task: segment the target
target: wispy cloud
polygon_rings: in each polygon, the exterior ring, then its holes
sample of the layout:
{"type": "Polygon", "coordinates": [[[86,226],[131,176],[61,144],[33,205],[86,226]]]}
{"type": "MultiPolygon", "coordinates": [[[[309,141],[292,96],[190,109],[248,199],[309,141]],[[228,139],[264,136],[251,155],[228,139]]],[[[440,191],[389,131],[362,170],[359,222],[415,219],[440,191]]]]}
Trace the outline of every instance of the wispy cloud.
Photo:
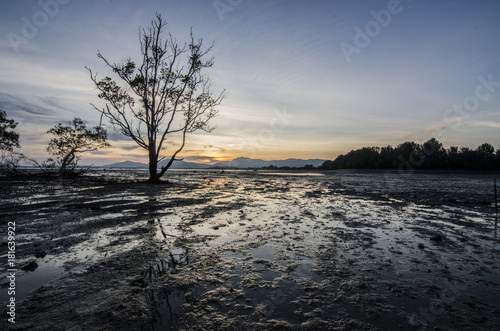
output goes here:
{"type": "Polygon", "coordinates": [[[67,109],[62,103],[62,102],[59,97],[53,96],[48,96],[44,97],[42,96],[37,97],[43,102],[48,105],[55,108],[62,110],[67,111],[67,109]]]}
{"type": "Polygon", "coordinates": [[[140,148],[140,146],[123,146],[119,148],[129,151],[134,150],[140,148]]]}
{"type": "Polygon", "coordinates": [[[476,122],[471,124],[474,126],[487,127],[497,128],[500,128],[500,123],[498,122],[476,122]]]}
{"type": "Polygon", "coordinates": [[[462,124],[464,118],[458,117],[446,123],[429,127],[426,131],[431,134],[435,134],[439,132],[442,132],[448,129],[457,128],[462,124]]]}
{"type": "Polygon", "coordinates": [[[0,108],[5,111],[11,116],[20,117],[24,118],[30,115],[50,116],[55,113],[49,108],[26,101],[7,93],[0,92],[0,108]]]}

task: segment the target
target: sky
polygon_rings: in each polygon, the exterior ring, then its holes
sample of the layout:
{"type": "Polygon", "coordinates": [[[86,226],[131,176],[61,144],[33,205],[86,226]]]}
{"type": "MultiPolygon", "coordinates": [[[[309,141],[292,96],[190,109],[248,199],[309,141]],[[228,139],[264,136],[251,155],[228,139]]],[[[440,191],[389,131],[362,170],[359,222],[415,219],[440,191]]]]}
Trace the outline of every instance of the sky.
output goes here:
{"type": "MultiPolygon", "coordinates": [[[[218,108],[218,115],[210,123],[216,128],[212,133],[198,132],[191,134],[181,155],[188,161],[213,163],[242,156],[269,160],[292,158],[333,159],[340,154],[365,146],[395,146],[406,141],[422,143],[434,136],[446,146],[463,146],[475,148],[486,141],[500,149],[500,2],[464,0],[305,1],[289,0],[100,0],[0,1],[0,108],[17,121],[22,153],[41,160],[47,158],[48,128],[80,116],[91,128],[99,122],[99,114],[89,104],[104,106],[89,76],[86,66],[103,77],[112,73],[96,55],[98,50],[114,63],[129,58],[140,60],[139,29],[150,25],[158,11],[168,23],[168,29],[180,44],[188,40],[190,29],[208,44],[214,42],[214,66],[205,72],[213,80],[215,92],[226,91],[224,101],[218,108]]],[[[147,153],[106,123],[112,148],[82,155],[83,163],[101,165],[128,160],[147,163],[147,153]]],[[[164,152],[168,156],[173,145],[167,144],[164,152]]]]}

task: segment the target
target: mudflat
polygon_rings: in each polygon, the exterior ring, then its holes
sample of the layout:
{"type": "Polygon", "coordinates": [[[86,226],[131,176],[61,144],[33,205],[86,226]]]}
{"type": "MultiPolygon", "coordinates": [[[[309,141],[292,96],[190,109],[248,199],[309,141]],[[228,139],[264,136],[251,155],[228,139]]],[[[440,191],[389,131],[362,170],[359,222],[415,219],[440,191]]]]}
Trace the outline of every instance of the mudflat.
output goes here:
{"type": "Polygon", "coordinates": [[[82,178],[13,178],[0,180],[3,263],[1,271],[2,325],[13,329],[56,330],[205,330],[210,329],[233,330],[279,329],[286,330],[492,330],[500,326],[500,249],[494,209],[493,179],[499,173],[422,173],[402,174],[386,172],[173,171],[168,176],[169,184],[145,184],[146,173],[139,171],[98,171],[82,178]],[[5,308],[8,301],[7,222],[15,222],[16,311],[15,324],[9,323],[5,308]]]}

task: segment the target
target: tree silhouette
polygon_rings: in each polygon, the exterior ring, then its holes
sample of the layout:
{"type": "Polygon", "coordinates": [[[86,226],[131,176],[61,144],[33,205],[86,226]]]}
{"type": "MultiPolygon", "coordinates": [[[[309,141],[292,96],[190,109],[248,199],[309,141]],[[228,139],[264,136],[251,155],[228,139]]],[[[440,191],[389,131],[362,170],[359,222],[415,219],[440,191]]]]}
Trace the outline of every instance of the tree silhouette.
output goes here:
{"type": "Polygon", "coordinates": [[[214,46],[203,49],[203,39],[195,39],[191,30],[189,43],[180,46],[170,33],[164,41],[163,34],[166,23],[158,13],[148,29],[143,29],[140,34],[140,49],[143,56],[141,62],[137,64],[129,58],[121,63],[111,63],[99,51],[98,56],[127,86],[122,87],[110,77],[98,80],[96,75],[89,69],[91,78],[100,92],[99,97],[107,102],[104,108],[94,107],[125,135],[149,153],[149,182],[158,182],[185,146],[187,134],[200,130],[210,132],[213,128],[207,124],[217,113],[215,108],[222,100],[224,94],[214,95],[211,90],[211,80],[202,73],[202,69],[213,67],[213,59],[204,59],[214,46]],[[167,163],[158,172],[158,163],[166,157],[162,156],[167,136],[177,138],[177,145],[171,152],[167,163]]]}
{"type": "Polygon", "coordinates": [[[407,162],[416,169],[454,169],[477,170],[500,170],[500,149],[495,151],[494,147],[488,143],[484,143],[474,150],[467,147],[460,147],[453,146],[447,149],[435,138],[431,138],[424,143],[420,144],[413,142],[405,142],[394,148],[390,146],[380,148],[376,147],[364,147],[360,149],[351,151],[344,155],[339,155],[334,161],[325,161],[320,168],[325,170],[342,169],[397,169],[401,162],[407,162]]]}
{"type": "Polygon", "coordinates": [[[0,110],[0,150],[9,151],[13,151],[14,147],[20,148],[19,139],[19,134],[13,131],[17,126],[18,123],[11,119],[7,119],[7,115],[5,111],[0,110]]]}
{"type": "Polygon", "coordinates": [[[58,124],[46,132],[55,136],[49,140],[47,151],[58,158],[54,165],[59,167],[59,173],[63,175],[73,171],[77,165],[79,160],[79,154],[89,151],[94,151],[111,146],[107,141],[107,132],[102,127],[97,126],[92,130],[88,130],[83,122],[80,118],[74,118],[68,125],[58,124]]]}

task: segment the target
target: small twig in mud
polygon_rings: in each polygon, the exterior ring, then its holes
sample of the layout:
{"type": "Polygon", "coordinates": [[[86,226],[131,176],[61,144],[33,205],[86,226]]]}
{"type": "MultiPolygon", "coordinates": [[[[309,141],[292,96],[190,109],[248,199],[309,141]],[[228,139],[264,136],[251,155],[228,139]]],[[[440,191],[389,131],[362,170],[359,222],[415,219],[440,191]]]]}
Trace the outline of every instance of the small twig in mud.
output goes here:
{"type": "Polygon", "coordinates": [[[171,234],[165,233],[165,232],[161,223],[159,219],[158,218],[158,222],[160,229],[161,232],[164,237],[165,240],[167,237],[168,236],[172,237],[177,238],[177,236],[171,234]]]}
{"type": "Polygon", "coordinates": [[[175,271],[176,269],[177,264],[178,264],[173,255],[172,252],[169,252],[171,259],[172,263],[172,267],[175,271]]]}
{"type": "Polygon", "coordinates": [[[495,209],[495,231],[497,230],[498,216],[498,210],[497,195],[497,191],[496,178],[494,178],[494,191],[495,209]]]}
{"type": "Polygon", "coordinates": [[[162,228],[161,231],[163,235],[165,238],[165,240],[167,236],[168,236],[172,237],[177,238],[177,236],[170,234],[164,232],[162,228]]]}

